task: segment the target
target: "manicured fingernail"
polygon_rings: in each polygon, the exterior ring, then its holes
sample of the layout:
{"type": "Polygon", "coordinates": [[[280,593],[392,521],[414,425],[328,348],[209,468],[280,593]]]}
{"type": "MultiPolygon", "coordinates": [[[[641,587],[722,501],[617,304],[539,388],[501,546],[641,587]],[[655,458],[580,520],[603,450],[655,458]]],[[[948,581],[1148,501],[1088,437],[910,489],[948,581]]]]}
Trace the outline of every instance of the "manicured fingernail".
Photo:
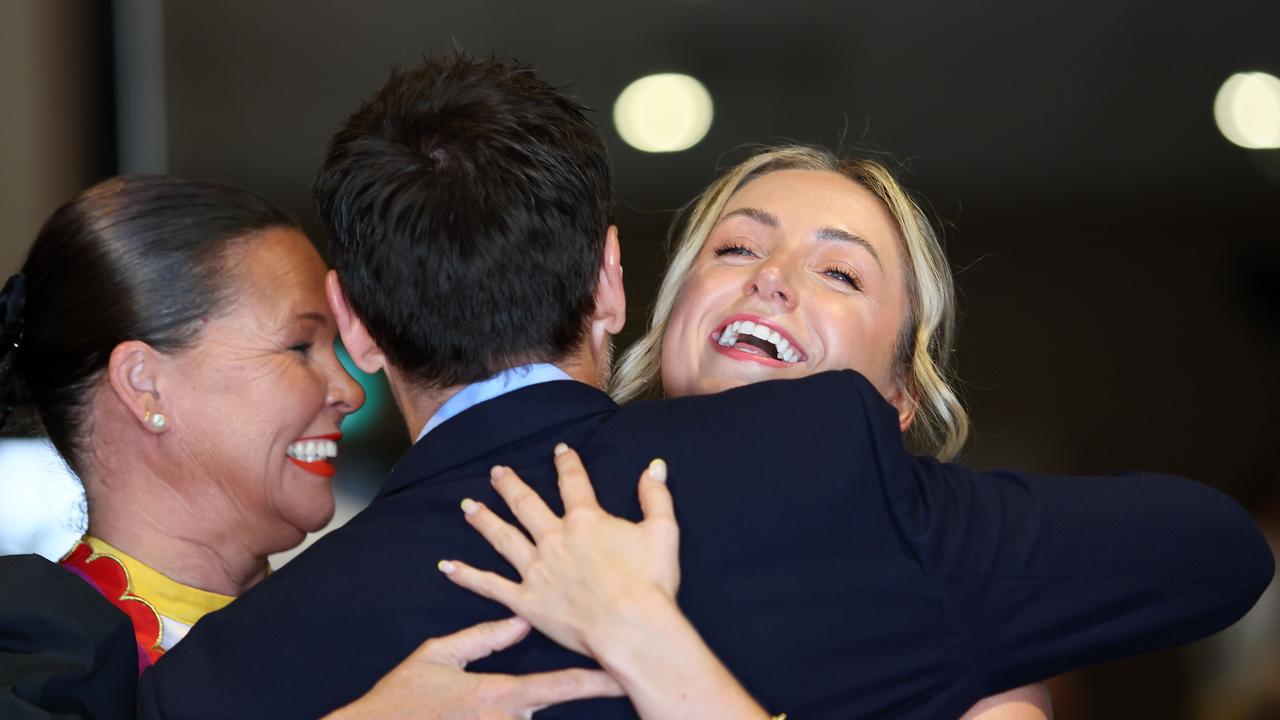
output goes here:
{"type": "Polygon", "coordinates": [[[660,458],[653,459],[648,467],[649,472],[652,479],[659,482],[666,482],[667,478],[667,467],[665,461],[660,458]]]}
{"type": "Polygon", "coordinates": [[[470,498],[466,498],[461,501],[461,508],[464,513],[469,516],[475,513],[479,508],[479,504],[470,498]]]}
{"type": "Polygon", "coordinates": [[[456,570],[456,566],[451,561],[445,560],[440,560],[437,565],[438,570],[447,575],[451,574],[456,570]]]}
{"type": "Polygon", "coordinates": [[[495,480],[499,478],[503,475],[505,471],[504,466],[496,465],[491,468],[490,473],[491,480],[495,480]]]}
{"type": "Polygon", "coordinates": [[[558,456],[568,451],[568,447],[565,443],[561,442],[562,443],[557,443],[554,449],[554,455],[558,456]]]}

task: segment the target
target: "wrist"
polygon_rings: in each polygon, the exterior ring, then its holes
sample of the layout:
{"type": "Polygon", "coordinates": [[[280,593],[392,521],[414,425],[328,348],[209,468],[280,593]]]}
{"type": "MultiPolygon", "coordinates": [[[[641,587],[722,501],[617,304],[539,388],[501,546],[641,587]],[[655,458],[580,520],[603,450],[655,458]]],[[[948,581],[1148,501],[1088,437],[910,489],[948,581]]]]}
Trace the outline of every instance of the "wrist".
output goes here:
{"type": "Polygon", "coordinates": [[[616,677],[654,654],[653,649],[662,648],[674,651],[687,642],[688,636],[695,633],[673,599],[655,587],[634,590],[623,595],[623,600],[613,604],[611,613],[599,619],[587,632],[584,641],[590,654],[608,671],[616,677]]]}
{"type": "Polygon", "coordinates": [[[655,589],[654,593],[634,597],[616,623],[600,628],[594,658],[624,688],[642,718],[664,718],[681,719],[714,717],[738,720],[773,720],[720,662],[671,598],[655,589]]]}

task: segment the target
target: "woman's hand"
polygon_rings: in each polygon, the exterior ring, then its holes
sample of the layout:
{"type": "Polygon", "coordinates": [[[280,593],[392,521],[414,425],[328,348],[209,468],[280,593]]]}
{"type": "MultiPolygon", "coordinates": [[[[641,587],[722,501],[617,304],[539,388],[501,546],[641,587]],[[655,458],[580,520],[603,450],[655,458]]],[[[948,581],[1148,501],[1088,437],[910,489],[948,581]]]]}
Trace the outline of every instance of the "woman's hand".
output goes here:
{"type": "Polygon", "coordinates": [[[960,720],[1052,720],[1053,716],[1051,696],[1045,683],[1036,683],[985,698],[976,703],[960,720]]]}
{"type": "Polygon", "coordinates": [[[557,446],[555,460],[565,512],[563,519],[555,515],[540,497],[509,468],[495,467],[490,475],[495,488],[533,538],[533,542],[482,504],[469,499],[462,501],[467,520],[515,567],[523,581],[518,584],[492,572],[481,571],[459,561],[442,561],[440,567],[454,583],[501,603],[565,647],[597,658],[608,650],[600,646],[600,638],[617,636],[611,629],[633,622],[632,615],[648,611],[655,604],[673,604],[679,583],[678,532],[663,461],[655,460],[640,476],[638,492],[644,520],[638,524],[610,515],[600,507],[578,454],[561,444],[557,446]]]}
{"type": "Polygon", "coordinates": [[[468,663],[515,644],[525,637],[530,629],[526,620],[513,619],[483,623],[450,635],[428,640],[357,701],[326,716],[326,720],[360,720],[364,718],[419,718],[435,720],[508,720],[531,718],[535,711],[551,705],[585,698],[622,696],[625,691],[605,672],[592,670],[572,669],[521,676],[469,673],[463,670],[468,663]]]}
{"type": "Polygon", "coordinates": [[[495,468],[492,477],[495,488],[533,538],[533,542],[481,504],[470,500],[462,504],[468,520],[521,574],[521,584],[455,561],[441,561],[440,567],[455,583],[505,605],[564,647],[592,656],[622,685],[642,719],[691,720],[712,717],[728,720],[762,720],[768,716],[728,672],[681,613],[674,599],[679,584],[678,533],[664,463],[656,459],[641,475],[638,492],[644,520],[638,524],[607,514],[599,505],[578,454],[558,444],[555,459],[566,514],[559,518],[510,468],[495,468]]]}

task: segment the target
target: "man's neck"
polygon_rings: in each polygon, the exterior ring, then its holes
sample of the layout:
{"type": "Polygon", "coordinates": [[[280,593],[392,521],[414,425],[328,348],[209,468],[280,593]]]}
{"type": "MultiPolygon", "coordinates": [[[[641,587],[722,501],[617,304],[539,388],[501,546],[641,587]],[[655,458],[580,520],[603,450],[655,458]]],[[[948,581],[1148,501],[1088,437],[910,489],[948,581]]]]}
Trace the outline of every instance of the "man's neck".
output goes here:
{"type": "MultiPolygon", "coordinates": [[[[442,389],[432,389],[424,390],[407,383],[399,373],[389,369],[387,375],[393,397],[404,419],[409,437],[415,439],[430,420],[448,401],[470,384],[452,386],[442,389]]],[[[601,388],[601,380],[595,370],[594,364],[589,362],[583,363],[576,354],[562,361],[549,363],[569,375],[571,379],[601,388]]]]}

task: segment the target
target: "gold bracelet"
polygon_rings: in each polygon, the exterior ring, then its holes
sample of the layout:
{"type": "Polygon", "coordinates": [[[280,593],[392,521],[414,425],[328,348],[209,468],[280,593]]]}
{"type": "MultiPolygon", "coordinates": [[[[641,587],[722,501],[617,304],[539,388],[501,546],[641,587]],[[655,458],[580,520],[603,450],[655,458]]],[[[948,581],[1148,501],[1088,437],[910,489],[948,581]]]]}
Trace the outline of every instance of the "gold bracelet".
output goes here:
{"type": "Polygon", "coordinates": [[[777,715],[771,716],[770,720],[787,720],[787,713],[782,713],[777,715]]]}

